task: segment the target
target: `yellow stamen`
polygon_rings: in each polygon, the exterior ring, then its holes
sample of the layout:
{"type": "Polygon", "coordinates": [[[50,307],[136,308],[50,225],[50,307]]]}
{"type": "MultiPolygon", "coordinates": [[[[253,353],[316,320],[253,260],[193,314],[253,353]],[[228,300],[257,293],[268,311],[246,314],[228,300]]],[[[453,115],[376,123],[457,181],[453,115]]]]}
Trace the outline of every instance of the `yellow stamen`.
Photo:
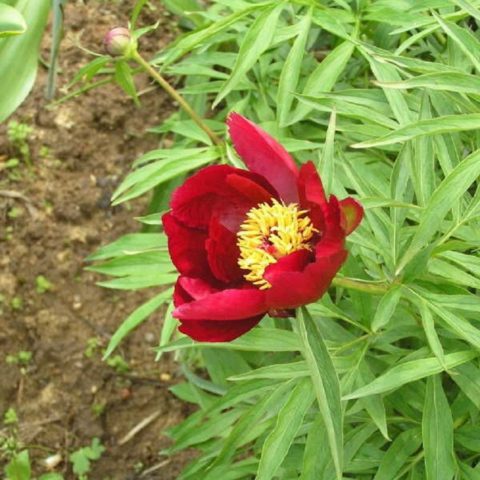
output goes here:
{"type": "Polygon", "coordinates": [[[237,244],[240,250],[240,255],[238,263],[241,269],[249,271],[243,277],[263,290],[271,287],[269,282],[263,278],[265,270],[269,265],[275,263],[281,258],[289,254],[302,249],[310,250],[311,246],[309,242],[316,231],[308,215],[306,216],[307,211],[299,210],[299,206],[294,203],[286,205],[273,199],[271,204],[263,203],[248,212],[246,220],[241,226],[237,236],[238,240],[237,244]]]}

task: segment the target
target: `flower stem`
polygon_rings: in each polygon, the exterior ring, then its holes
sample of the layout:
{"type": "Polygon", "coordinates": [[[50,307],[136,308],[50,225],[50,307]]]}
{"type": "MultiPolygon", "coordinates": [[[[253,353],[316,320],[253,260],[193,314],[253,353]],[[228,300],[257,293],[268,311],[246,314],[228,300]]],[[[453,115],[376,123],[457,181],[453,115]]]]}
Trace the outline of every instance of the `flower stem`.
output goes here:
{"type": "Polygon", "coordinates": [[[332,280],[332,285],[349,289],[365,292],[373,294],[383,294],[389,289],[389,285],[385,283],[377,283],[360,280],[344,277],[335,277],[333,281],[332,280]]]}
{"type": "Polygon", "coordinates": [[[215,145],[222,146],[223,142],[205,123],[203,119],[199,116],[177,90],[170,85],[136,50],[131,54],[131,58],[136,62],[184,109],[184,110],[192,119],[209,137],[215,145]]]}

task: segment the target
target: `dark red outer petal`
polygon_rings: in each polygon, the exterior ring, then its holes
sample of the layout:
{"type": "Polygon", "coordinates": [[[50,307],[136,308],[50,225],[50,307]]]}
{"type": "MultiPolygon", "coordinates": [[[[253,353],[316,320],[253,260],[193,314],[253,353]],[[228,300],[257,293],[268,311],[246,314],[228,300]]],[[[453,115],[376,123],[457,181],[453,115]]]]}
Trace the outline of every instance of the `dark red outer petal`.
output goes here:
{"type": "Polygon", "coordinates": [[[205,319],[218,321],[229,320],[240,320],[266,313],[265,292],[255,288],[246,288],[244,289],[227,289],[192,302],[183,304],[174,310],[173,316],[181,320],[203,320],[205,319]]]}
{"type": "Polygon", "coordinates": [[[171,203],[172,214],[179,220],[187,226],[207,230],[212,215],[224,218],[228,221],[229,217],[240,217],[237,222],[241,220],[251,204],[246,199],[235,191],[226,188],[225,180],[228,174],[237,172],[235,168],[225,165],[216,165],[201,169],[195,174],[189,178],[178,188],[173,193],[171,203]]]}
{"type": "Polygon", "coordinates": [[[257,205],[257,201],[261,192],[263,198],[279,197],[274,189],[262,176],[226,165],[216,165],[204,168],[188,179],[178,188],[173,193],[171,202],[172,214],[180,221],[187,226],[199,229],[207,229],[212,217],[216,217],[220,223],[233,232],[236,232],[243,221],[248,210],[257,205]],[[238,176],[251,181],[250,185],[242,184],[235,180],[238,176]]]}
{"type": "MultiPolygon", "coordinates": [[[[197,341],[212,342],[228,342],[240,336],[258,324],[258,323],[264,315],[260,314],[254,317],[237,320],[217,321],[203,320],[181,320],[180,331],[197,341]]],[[[179,277],[175,286],[174,295],[174,303],[177,307],[181,305],[207,296],[217,291],[212,285],[200,279],[184,277],[179,277]]]]}
{"type": "Polygon", "coordinates": [[[328,213],[328,202],[326,198],[321,180],[315,167],[313,162],[309,161],[301,166],[298,182],[299,197],[301,209],[309,210],[308,215],[312,221],[313,225],[321,232],[324,232],[325,228],[325,218],[328,213]]]}
{"type": "Polygon", "coordinates": [[[242,175],[234,174],[227,175],[226,179],[226,183],[252,202],[253,205],[271,201],[272,197],[277,197],[256,182],[242,175]]]}
{"type": "Polygon", "coordinates": [[[265,314],[261,314],[254,317],[233,321],[221,321],[199,320],[190,321],[183,319],[179,330],[193,339],[197,341],[206,342],[228,342],[233,340],[244,334],[256,326],[265,314]]]}
{"type": "Polygon", "coordinates": [[[354,231],[360,223],[363,217],[364,213],[363,208],[357,201],[350,197],[342,200],[339,203],[341,214],[341,225],[347,236],[354,231]]]}
{"type": "Polygon", "coordinates": [[[202,279],[183,276],[180,276],[177,283],[186,294],[184,297],[188,299],[181,303],[188,302],[194,300],[199,300],[219,291],[219,289],[214,286],[210,283],[202,279]]]}
{"type": "Polygon", "coordinates": [[[218,280],[225,283],[240,282],[243,278],[243,274],[238,265],[238,260],[240,253],[237,243],[237,238],[236,234],[232,232],[219,223],[216,218],[212,218],[206,243],[207,256],[211,271],[218,280]]]}
{"type": "Polygon", "coordinates": [[[194,299],[189,294],[182,286],[180,280],[183,278],[181,277],[182,276],[178,277],[174,288],[173,297],[173,302],[175,307],[177,307],[185,303],[192,301],[194,299]]]}
{"type": "Polygon", "coordinates": [[[205,248],[205,243],[207,239],[207,233],[187,227],[180,222],[170,213],[163,214],[162,221],[165,232],[168,238],[168,248],[172,261],[179,272],[183,275],[208,279],[212,277],[207,258],[207,252],[205,248]]]}
{"type": "Polygon", "coordinates": [[[271,283],[272,287],[266,291],[268,309],[285,309],[296,308],[316,301],[326,292],[336,274],[346,259],[348,253],[340,246],[334,253],[332,252],[327,256],[318,256],[315,262],[307,265],[303,271],[275,271],[274,264],[266,270],[264,277],[271,283]]]}
{"type": "Polygon", "coordinates": [[[298,169],[293,159],[283,147],[272,137],[259,127],[242,116],[236,113],[231,113],[227,120],[230,134],[235,149],[250,171],[264,176],[276,190],[285,203],[298,203],[297,183],[298,169]]]}

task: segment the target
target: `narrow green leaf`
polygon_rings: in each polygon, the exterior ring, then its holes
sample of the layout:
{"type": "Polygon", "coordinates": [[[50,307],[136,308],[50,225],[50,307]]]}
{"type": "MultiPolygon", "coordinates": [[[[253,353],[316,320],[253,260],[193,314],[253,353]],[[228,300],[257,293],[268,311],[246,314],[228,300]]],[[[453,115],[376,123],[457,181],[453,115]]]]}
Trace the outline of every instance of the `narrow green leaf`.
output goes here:
{"type": "MultiPolygon", "coordinates": [[[[160,336],[159,347],[163,347],[169,343],[178,324],[176,320],[172,315],[174,308],[173,299],[169,304],[166,311],[163,322],[160,336]]],[[[162,351],[159,351],[156,356],[156,361],[160,360],[162,355],[162,351]]]]}
{"type": "MultiPolygon", "coordinates": [[[[330,92],[345,68],[348,62],[351,57],[355,47],[353,43],[349,41],[345,41],[329,53],[317,66],[307,79],[302,95],[311,96],[324,92],[330,92]]],[[[298,105],[289,123],[294,124],[306,117],[313,107],[303,103],[298,105]]]]}
{"type": "Polygon", "coordinates": [[[299,28],[300,32],[295,41],[286,59],[280,75],[279,84],[277,94],[277,115],[280,127],[286,126],[290,116],[290,111],[293,100],[293,94],[296,90],[298,82],[307,40],[309,35],[312,15],[312,8],[308,12],[299,23],[299,28]]]}
{"type": "Polygon", "coordinates": [[[103,360],[107,359],[125,337],[135,328],[163,304],[166,302],[172,291],[168,290],[157,295],[139,307],[127,317],[111,338],[103,357],[103,360]]]}
{"type": "Polygon", "coordinates": [[[322,476],[331,461],[331,457],[329,449],[323,448],[319,449],[319,445],[324,445],[328,443],[328,439],[327,432],[324,425],[322,415],[318,413],[311,425],[308,434],[304,454],[300,480],[319,480],[322,476]]]}
{"type": "Polygon", "coordinates": [[[419,447],[421,443],[421,436],[419,430],[414,427],[399,434],[390,446],[388,450],[383,457],[376,474],[373,480],[391,480],[397,477],[397,474],[402,467],[407,463],[409,456],[415,452],[419,447]]]}
{"type": "Polygon", "coordinates": [[[479,10],[467,0],[453,0],[453,2],[470,14],[473,17],[480,21],[480,10],[479,10]]]}
{"type": "Polygon", "coordinates": [[[473,114],[451,115],[438,117],[433,119],[422,120],[406,125],[380,138],[350,145],[353,148],[368,148],[389,145],[397,143],[402,143],[413,139],[423,135],[435,135],[441,133],[463,132],[464,131],[480,129],[480,114],[475,113],[473,114]]]}
{"type": "MultiPolygon", "coordinates": [[[[436,357],[414,360],[395,366],[369,384],[343,397],[343,400],[348,400],[365,397],[369,395],[385,393],[396,389],[404,385],[438,373],[444,370],[444,368],[436,357]]],[[[461,351],[445,355],[445,367],[450,369],[467,362],[476,357],[479,353],[469,350],[467,351],[461,351]]]]}
{"type": "Polygon", "coordinates": [[[165,352],[194,347],[223,348],[248,351],[273,352],[278,352],[299,351],[301,348],[300,340],[296,334],[292,332],[284,330],[269,328],[256,328],[235,340],[228,343],[195,342],[189,338],[183,338],[170,344],[160,348],[157,350],[165,352]]]}
{"type": "Polygon", "coordinates": [[[308,376],[310,373],[304,360],[299,362],[276,364],[270,365],[256,369],[237,375],[229,377],[228,380],[233,381],[243,381],[262,378],[269,379],[285,379],[308,376]]]}
{"type": "Polygon", "coordinates": [[[471,362],[456,367],[451,373],[450,376],[452,379],[479,410],[480,410],[480,370],[471,362]]]}
{"type": "Polygon", "coordinates": [[[274,37],[277,23],[280,15],[284,7],[284,2],[282,1],[273,8],[267,8],[264,12],[260,13],[256,19],[252,24],[243,38],[241,43],[236,62],[229,78],[220,91],[213,103],[213,107],[217,106],[223,98],[227,96],[244,77],[246,73],[250,70],[260,57],[269,47],[274,37]]]}
{"type": "Polygon", "coordinates": [[[480,94],[480,83],[477,77],[466,73],[454,72],[449,73],[443,72],[438,73],[433,73],[422,75],[398,82],[374,82],[383,88],[398,89],[426,88],[434,90],[460,92],[467,93],[480,94]]]}
{"type": "MultiPolygon", "coordinates": [[[[419,225],[411,242],[401,261],[397,267],[397,275],[405,266],[424,246],[435,234],[441,221],[452,207],[464,194],[470,186],[480,176],[480,149],[470,155],[455,167],[436,189],[432,195],[425,209],[422,213],[419,221],[419,225]]],[[[480,123],[480,115],[478,115],[478,120],[480,123]]]]}
{"type": "Polygon", "coordinates": [[[238,22],[251,13],[264,6],[272,5],[270,1],[269,3],[259,4],[253,5],[233,13],[217,21],[198,31],[194,31],[186,36],[180,38],[167,53],[167,55],[163,62],[163,68],[164,68],[174,62],[179,58],[200,45],[226,30],[230,27],[238,22]]]}
{"type": "Polygon", "coordinates": [[[247,433],[254,425],[258,423],[266,416],[277,409],[278,405],[282,403],[288,391],[292,389],[294,381],[286,381],[278,386],[274,391],[269,391],[248,411],[240,418],[225,441],[220,452],[211,467],[226,462],[234,456],[236,448],[244,442],[244,438],[247,433]]]}
{"type": "Polygon", "coordinates": [[[335,161],[334,154],[335,146],[334,139],[335,141],[336,119],[336,109],[333,108],[328,125],[324,147],[319,157],[318,168],[320,172],[324,187],[327,194],[331,193],[334,180],[335,166],[335,161]]]}
{"type": "Polygon", "coordinates": [[[441,318],[448,327],[450,331],[454,332],[457,336],[474,346],[478,350],[480,350],[480,330],[463,317],[456,315],[445,308],[441,308],[432,303],[429,303],[429,307],[441,318]]]}
{"type": "Polygon", "coordinates": [[[132,98],[137,105],[140,104],[135,85],[133,76],[129,65],[127,61],[121,60],[117,60],[115,64],[115,79],[117,83],[125,92],[128,95],[132,98]]]}
{"type": "Polygon", "coordinates": [[[402,295],[402,290],[401,285],[393,285],[385,294],[381,299],[377,307],[373,321],[371,327],[373,332],[377,332],[381,328],[385,326],[390,320],[393,315],[402,295]]]}
{"type": "Polygon", "coordinates": [[[134,234],[128,234],[121,237],[109,244],[99,248],[96,252],[90,255],[87,259],[88,261],[103,260],[125,255],[131,255],[151,250],[156,250],[164,248],[166,251],[167,241],[166,236],[162,233],[136,233],[134,234]]]}
{"type": "Polygon", "coordinates": [[[299,382],[289,396],[287,401],[278,414],[275,427],[267,437],[263,445],[256,480],[268,480],[272,479],[283,461],[299,430],[302,424],[304,416],[314,400],[314,393],[310,379],[304,379],[299,382]]]}
{"type": "Polygon", "coordinates": [[[477,71],[480,72],[480,42],[468,29],[459,27],[455,23],[443,20],[441,16],[432,11],[432,14],[445,32],[456,44],[460,49],[471,61],[477,71]]]}
{"type": "Polygon", "coordinates": [[[426,476],[427,480],[451,480],[455,472],[455,462],[453,452],[453,421],[449,404],[442,387],[439,374],[428,378],[425,396],[425,401],[422,420],[422,429],[423,443],[425,454],[425,460],[426,476]]]}
{"type": "Polygon", "coordinates": [[[343,423],[342,408],[340,398],[340,387],[336,371],[320,332],[306,308],[304,307],[298,312],[298,321],[296,322],[303,345],[303,354],[309,369],[319,407],[328,435],[329,445],[336,471],[336,475],[339,480],[342,478],[343,462],[343,423]]]}
{"type": "Polygon", "coordinates": [[[446,370],[445,363],[445,358],[443,348],[441,344],[440,340],[435,328],[434,319],[426,301],[422,299],[417,303],[419,308],[422,320],[422,325],[426,335],[429,346],[432,352],[437,358],[446,370]]]}

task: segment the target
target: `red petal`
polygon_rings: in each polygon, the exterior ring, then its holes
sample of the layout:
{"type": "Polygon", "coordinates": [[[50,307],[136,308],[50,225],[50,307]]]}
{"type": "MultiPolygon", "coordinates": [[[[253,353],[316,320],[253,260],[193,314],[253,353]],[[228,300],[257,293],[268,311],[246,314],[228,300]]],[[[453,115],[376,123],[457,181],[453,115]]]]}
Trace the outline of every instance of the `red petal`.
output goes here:
{"type": "MultiPolygon", "coordinates": [[[[227,228],[236,232],[239,226],[244,220],[247,211],[254,206],[258,190],[256,191],[253,199],[249,198],[245,191],[229,184],[227,179],[232,175],[250,178],[253,183],[260,181],[259,189],[275,191],[260,177],[249,172],[224,165],[217,165],[204,168],[185,181],[183,185],[176,189],[172,197],[171,205],[174,216],[187,226],[196,228],[207,229],[213,215],[227,228]]],[[[272,193],[269,198],[276,194],[272,193]]]]}
{"type": "Polygon", "coordinates": [[[254,317],[233,321],[221,321],[199,320],[190,321],[185,319],[179,328],[180,331],[197,341],[208,342],[229,342],[242,335],[257,325],[265,314],[261,314],[254,317]]]}
{"type": "Polygon", "coordinates": [[[270,201],[273,197],[278,198],[277,194],[267,190],[257,182],[250,179],[243,175],[237,174],[229,174],[226,179],[226,183],[247,198],[254,204],[257,204],[270,201]]]}
{"type": "Polygon", "coordinates": [[[277,271],[269,266],[265,274],[265,278],[271,283],[272,287],[266,291],[267,299],[267,303],[270,309],[283,309],[296,308],[316,301],[326,292],[331,282],[347,257],[347,252],[338,243],[336,251],[329,251],[329,255],[325,256],[321,256],[317,255],[316,261],[307,265],[303,271],[277,271]]]}
{"type": "Polygon", "coordinates": [[[175,286],[179,291],[178,305],[200,299],[212,294],[218,292],[218,288],[216,288],[210,283],[200,278],[184,277],[184,276],[179,277],[175,286]]]}
{"type": "MultiPolygon", "coordinates": [[[[254,317],[238,320],[221,321],[201,320],[182,320],[179,330],[185,334],[198,341],[213,342],[225,342],[230,341],[245,333],[256,325],[262,319],[263,313],[254,317]]],[[[179,277],[175,286],[174,297],[174,303],[177,307],[181,305],[207,296],[218,291],[212,285],[200,279],[185,277],[179,277]]]]}
{"type": "Polygon", "coordinates": [[[314,255],[310,250],[302,249],[281,258],[275,263],[267,267],[266,272],[274,273],[298,271],[302,271],[305,267],[315,259],[314,255]]]}
{"type": "Polygon", "coordinates": [[[237,244],[237,238],[236,234],[232,232],[219,223],[216,218],[212,218],[209,230],[209,234],[206,245],[208,260],[211,270],[216,278],[221,281],[227,283],[236,282],[242,280],[243,274],[238,265],[238,260],[240,253],[237,244]]]}
{"type": "Polygon", "coordinates": [[[173,295],[173,302],[176,307],[188,302],[192,301],[192,297],[189,294],[182,286],[180,280],[184,277],[179,277],[175,285],[173,295]]]}
{"type": "Polygon", "coordinates": [[[232,112],[227,121],[231,138],[236,151],[245,163],[250,171],[257,173],[265,177],[268,181],[277,191],[282,199],[287,203],[298,202],[298,195],[296,182],[298,175],[298,169],[293,159],[288,153],[277,141],[256,125],[240,115],[232,112]]]}
{"type": "Polygon", "coordinates": [[[347,236],[354,231],[360,223],[363,217],[364,212],[362,207],[357,201],[350,197],[340,201],[341,219],[341,225],[347,236]]]}
{"type": "Polygon", "coordinates": [[[310,211],[308,215],[311,219],[315,227],[322,232],[325,230],[325,218],[328,212],[328,203],[326,198],[321,180],[313,163],[310,161],[302,165],[299,176],[298,187],[301,207],[310,211]]]}
{"type": "Polygon", "coordinates": [[[168,248],[172,261],[179,272],[183,275],[194,277],[210,278],[211,274],[207,258],[207,253],[205,247],[205,243],[207,239],[207,233],[187,227],[181,223],[170,213],[166,213],[162,218],[164,229],[168,239],[168,248]]]}
{"type": "Polygon", "coordinates": [[[173,312],[173,316],[181,320],[201,320],[205,319],[218,321],[225,320],[239,320],[252,317],[260,314],[264,314],[266,310],[265,299],[265,292],[254,288],[247,289],[229,289],[218,292],[198,300],[183,304],[173,312]]]}

